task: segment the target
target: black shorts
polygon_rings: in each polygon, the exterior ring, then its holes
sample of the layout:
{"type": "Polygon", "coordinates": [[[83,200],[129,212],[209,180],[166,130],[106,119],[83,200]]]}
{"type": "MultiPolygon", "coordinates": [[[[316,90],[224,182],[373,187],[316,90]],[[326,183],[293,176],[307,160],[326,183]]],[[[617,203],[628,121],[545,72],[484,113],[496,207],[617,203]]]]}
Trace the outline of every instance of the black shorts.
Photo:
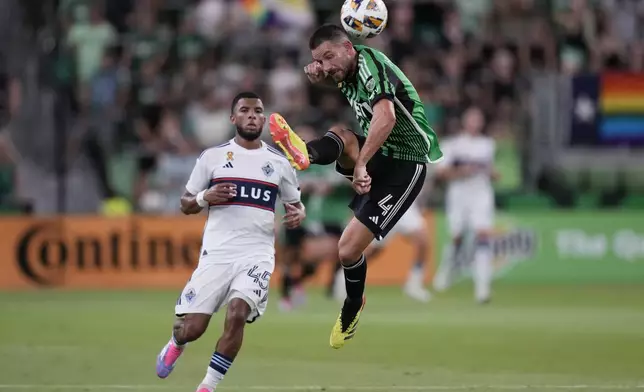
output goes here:
{"type": "MultiPolygon", "coordinates": [[[[376,153],[367,165],[367,171],[372,180],[370,191],[366,194],[360,195],[356,194],[349,206],[354,212],[355,217],[372,231],[376,239],[380,240],[387,235],[413,203],[423,187],[427,171],[426,164],[422,162],[407,161],[395,159],[376,153]]],[[[336,163],[336,171],[352,180],[353,168],[343,168],[336,163]]],[[[364,144],[366,137],[357,134],[360,149],[364,144]]]]}
{"type": "MultiPolygon", "coordinates": [[[[293,229],[285,229],[284,236],[285,245],[288,247],[300,247],[304,241],[306,237],[312,236],[314,235],[301,226],[293,229]]],[[[324,224],[324,234],[329,235],[340,237],[342,234],[344,228],[342,226],[333,224],[324,224]]]]}

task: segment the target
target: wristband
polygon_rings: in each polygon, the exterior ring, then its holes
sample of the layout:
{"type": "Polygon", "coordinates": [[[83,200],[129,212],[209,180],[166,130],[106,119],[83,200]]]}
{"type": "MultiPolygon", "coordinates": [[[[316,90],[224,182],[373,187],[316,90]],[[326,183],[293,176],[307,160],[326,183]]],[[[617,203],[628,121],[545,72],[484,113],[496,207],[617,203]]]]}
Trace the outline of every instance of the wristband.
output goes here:
{"type": "Polygon", "coordinates": [[[209,205],[208,201],[205,200],[204,197],[206,190],[203,190],[196,195],[196,201],[199,206],[203,208],[207,207],[209,205]]]}

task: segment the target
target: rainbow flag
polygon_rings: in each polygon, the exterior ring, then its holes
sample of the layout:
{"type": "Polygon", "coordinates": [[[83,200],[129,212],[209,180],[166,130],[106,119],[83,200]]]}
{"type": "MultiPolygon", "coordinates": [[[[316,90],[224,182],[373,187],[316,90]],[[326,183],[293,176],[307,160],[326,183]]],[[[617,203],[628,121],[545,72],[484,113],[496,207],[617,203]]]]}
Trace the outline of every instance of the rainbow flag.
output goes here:
{"type": "Polygon", "coordinates": [[[262,0],[240,0],[242,7],[255,21],[260,26],[266,23],[270,16],[270,10],[263,4],[262,0]]]}
{"type": "Polygon", "coordinates": [[[575,76],[572,81],[572,92],[573,106],[571,136],[571,143],[577,145],[644,145],[644,73],[602,73],[575,76]]]}
{"type": "Polygon", "coordinates": [[[600,125],[600,133],[605,137],[611,138],[620,137],[644,137],[644,74],[618,73],[606,73],[601,75],[600,82],[600,90],[599,92],[600,100],[599,104],[602,117],[600,125]]]}

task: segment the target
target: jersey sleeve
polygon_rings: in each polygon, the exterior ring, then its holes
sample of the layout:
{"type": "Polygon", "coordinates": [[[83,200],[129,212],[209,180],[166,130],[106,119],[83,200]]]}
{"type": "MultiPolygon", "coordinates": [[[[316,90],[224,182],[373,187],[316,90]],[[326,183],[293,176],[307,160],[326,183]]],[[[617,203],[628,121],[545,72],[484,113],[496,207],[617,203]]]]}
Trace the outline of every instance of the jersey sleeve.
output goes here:
{"type": "Polygon", "coordinates": [[[371,107],[373,107],[376,103],[382,99],[394,100],[396,89],[401,82],[393,69],[381,58],[381,56],[370,49],[365,49],[360,58],[359,71],[359,75],[365,87],[369,93],[371,107]]]}
{"type": "Polygon", "coordinates": [[[291,204],[295,203],[300,202],[300,194],[301,196],[300,188],[296,173],[294,168],[292,168],[289,163],[288,167],[285,164],[279,186],[279,197],[284,203],[291,204]]]}
{"type": "Polygon", "coordinates": [[[186,185],[186,190],[194,195],[208,188],[210,182],[210,178],[207,167],[205,154],[202,154],[197,160],[186,185]]]}
{"type": "Polygon", "coordinates": [[[452,144],[451,140],[447,140],[441,144],[441,149],[443,153],[443,159],[436,163],[436,167],[439,169],[447,168],[453,165],[454,161],[452,151],[453,151],[452,144]]]}

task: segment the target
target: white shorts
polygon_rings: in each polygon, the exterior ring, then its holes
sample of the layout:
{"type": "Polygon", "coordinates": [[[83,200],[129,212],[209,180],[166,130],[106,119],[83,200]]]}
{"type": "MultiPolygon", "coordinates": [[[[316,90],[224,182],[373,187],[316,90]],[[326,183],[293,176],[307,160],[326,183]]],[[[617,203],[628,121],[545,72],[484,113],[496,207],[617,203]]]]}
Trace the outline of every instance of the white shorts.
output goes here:
{"type": "Polygon", "coordinates": [[[374,240],[374,245],[381,247],[387,244],[389,240],[397,234],[408,236],[422,229],[424,224],[424,218],[420,207],[414,202],[391,230],[387,236],[380,241],[374,240]]]}
{"type": "Polygon", "coordinates": [[[450,233],[453,237],[462,235],[467,228],[475,231],[486,230],[493,228],[494,222],[494,196],[487,194],[483,194],[476,198],[467,198],[453,199],[447,198],[446,205],[446,214],[450,233]]]}
{"type": "Polygon", "coordinates": [[[247,302],[251,309],[247,322],[252,323],[266,311],[270,279],[274,269],[274,261],[254,262],[240,261],[223,264],[207,263],[207,255],[195,270],[182,292],[175,307],[175,315],[193,313],[214,314],[222,307],[226,305],[234,298],[239,298],[247,302]]]}

